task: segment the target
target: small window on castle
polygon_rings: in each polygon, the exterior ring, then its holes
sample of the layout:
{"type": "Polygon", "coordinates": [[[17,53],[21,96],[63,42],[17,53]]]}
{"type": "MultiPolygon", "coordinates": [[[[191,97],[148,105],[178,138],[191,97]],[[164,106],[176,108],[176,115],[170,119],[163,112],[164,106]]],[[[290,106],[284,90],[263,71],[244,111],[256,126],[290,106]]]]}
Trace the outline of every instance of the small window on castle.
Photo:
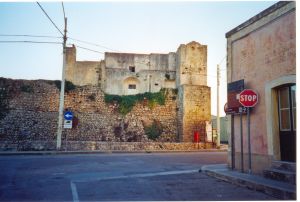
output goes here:
{"type": "Polygon", "coordinates": [[[132,72],[135,72],[135,66],[129,66],[129,70],[132,72]]]}
{"type": "Polygon", "coordinates": [[[156,83],[155,82],[155,86],[158,86],[160,84],[156,83]]]}
{"type": "Polygon", "coordinates": [[[128,89],[136,89],[136,85],[134,84],[129,84],[128,89]]]}

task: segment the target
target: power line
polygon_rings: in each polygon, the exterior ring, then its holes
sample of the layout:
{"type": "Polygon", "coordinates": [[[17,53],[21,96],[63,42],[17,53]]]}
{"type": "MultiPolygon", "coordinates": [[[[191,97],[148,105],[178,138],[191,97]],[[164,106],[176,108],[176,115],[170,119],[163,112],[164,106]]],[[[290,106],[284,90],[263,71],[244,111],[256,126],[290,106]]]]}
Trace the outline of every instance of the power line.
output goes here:
{"type": "Polygon", "coordinates": [[[56,42],[42,41],[0,41],[0,43],[38,43],[53,44],[63,44],[60,42],[56,42]]]}
{"type": "Polygon", "coordinates": [[[31,37],[46,38],[62,38],[60,37],[54,36],[40,35],[27,35],[29,34],[24,35],[18,34],[0,34],[0,36],[9,37],[31,37]]]}
{"type": "Polygon", "coordinates": [[[221,65],[222,61],[223,62],[226,57],[226,54],[218,64],[221,65]]]}
{"type": "Polygon", "coordinates": [[[91,45],[93,45],[99,47],[104,48],[108,50],[120,52],[122,53],[122,52],[108,47],[104,46],[94,43],[90,42],[77,39],[70,37],[68,37],[68,39],[72,39],[71,40],[79,42],[84,43],[91,45]]]}
{"type": "Polygon", "coordinates": [[[36,2],[41,9],[47,17],[52,23],[55,27],[61,34],[63,37],[64,35],[61,31],[52,20],[43,8],[39,3],[40,2],[36,2]]]}
{"type": "Polygon", "coordinates": [[[84,47],[76,45],[76,47],[90,51],[98,53],[105,54],[104,52],[99,52],[101,51],[94,50],[84,47]]]}

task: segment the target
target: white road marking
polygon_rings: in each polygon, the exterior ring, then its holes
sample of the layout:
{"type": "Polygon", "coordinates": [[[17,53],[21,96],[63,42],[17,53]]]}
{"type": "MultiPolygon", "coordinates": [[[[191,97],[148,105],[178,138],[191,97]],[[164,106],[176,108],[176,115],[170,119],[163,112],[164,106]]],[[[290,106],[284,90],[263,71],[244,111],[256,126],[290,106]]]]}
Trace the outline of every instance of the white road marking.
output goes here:
{"type": "Polygon", "coordinates": [[[179,174],[196,173],[200,171],[198,170],[179,170],[175,171],[167,171],[163,172],[147,173],[137,174],[127,175],[115,176],[109,177],[97,176],[93,176],[93,179],[89,178],[90,179],[80,179],[74,180],[73,178],[73,182],[84,182],[97,181],[106,180],[123,179],[133,178],[146,177],[152,177],[156,176],[171,175],[179,174]]]}
{"type": "Polygon", "coordinates": [[[76,184],[72,181],[70,182],[72,194],[73,200],[73,202],[79,202],[79,200],[76,184]]]}
{"type": "Polygon", "coordinates": [[[199,172],[199,168],[198,170],[186,170],[168,171],[163,172],[147,173],[138,174],[126,175],[116,176],[108,177],[98,176],[93,176],[93,178],[83,179],[74,179],[70,182],[71,186],[73,201],[74,202],[79,202],[79,198],[76,185],[75,182],[79,182],[77,183],[84,182],[98,181],[105,180],[126,179],[130,178],[134,178],[151,177],[158,176],[171,175],[180,174],[197,173],[199,172]]]}
{"type": "Polygon", "coordinates": [[[65,173],[54,173],[51,175],[65,175],[65,173]]]}

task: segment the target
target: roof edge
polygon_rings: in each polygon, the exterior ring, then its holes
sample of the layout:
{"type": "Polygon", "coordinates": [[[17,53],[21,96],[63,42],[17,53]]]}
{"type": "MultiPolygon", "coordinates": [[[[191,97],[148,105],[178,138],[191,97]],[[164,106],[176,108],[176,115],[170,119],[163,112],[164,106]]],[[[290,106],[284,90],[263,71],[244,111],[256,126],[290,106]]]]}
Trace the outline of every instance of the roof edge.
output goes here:
{"type": "Polygon", "coordinates": [[[232,35],[241,30],[249,26],[255,22],[266,16],[280,8],[294,1],[280,1],[278,2],[264,10],[248,20],[231,30],[225,34],[226,38],[228,38],[232,35]]]}

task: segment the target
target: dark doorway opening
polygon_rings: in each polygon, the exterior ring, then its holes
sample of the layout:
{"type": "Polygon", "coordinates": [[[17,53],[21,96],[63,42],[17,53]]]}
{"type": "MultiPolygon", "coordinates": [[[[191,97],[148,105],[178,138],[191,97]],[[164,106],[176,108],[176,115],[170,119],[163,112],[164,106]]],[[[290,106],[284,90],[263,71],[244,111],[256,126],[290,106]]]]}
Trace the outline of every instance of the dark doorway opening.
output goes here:
{"type": "Polygon", "coordinates": [[[295,162],[296,160],[296,86],[294,83],[293,85],[285,86],[278,88],[278,102],[279,124],[279,132],[280,144],[281,160],[284,161],[288,161],[295,162]]]}

